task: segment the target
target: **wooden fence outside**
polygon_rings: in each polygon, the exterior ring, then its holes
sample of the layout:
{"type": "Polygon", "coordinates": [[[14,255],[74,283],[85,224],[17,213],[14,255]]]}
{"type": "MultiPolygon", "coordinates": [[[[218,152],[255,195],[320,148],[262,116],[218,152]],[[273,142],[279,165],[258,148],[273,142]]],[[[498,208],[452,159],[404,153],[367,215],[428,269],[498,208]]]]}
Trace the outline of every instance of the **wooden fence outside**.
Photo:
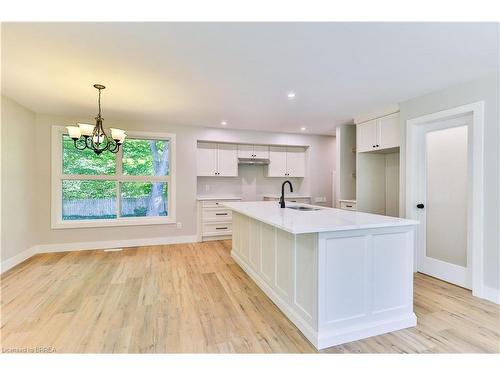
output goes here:
{"type": "MultiPolygon", "coordinates": [[[[97,216],[114,215],[116,212],[116,198],[107,198],[105,199],[81,199],[63,200],[63,205],[62,209],[64,217],[71,216],[77,216],[81,217],[90,216],[97,216]]],[[[139,198],[123,198],[121,202],[122,208],[122,215],[133,215],[136,209],[143,209],[148,207],[150,197],[141,197],[139,198]]]]}

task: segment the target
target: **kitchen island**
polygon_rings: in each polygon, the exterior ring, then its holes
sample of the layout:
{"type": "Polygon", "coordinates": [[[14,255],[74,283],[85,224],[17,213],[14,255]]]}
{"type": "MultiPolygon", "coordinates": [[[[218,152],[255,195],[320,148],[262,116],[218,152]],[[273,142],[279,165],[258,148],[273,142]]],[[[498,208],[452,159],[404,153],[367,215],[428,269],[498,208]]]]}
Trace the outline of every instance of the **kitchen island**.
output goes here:
{"type": "Polygon", "coordinates": [[[232,248],[232,257],[316,348],[320,349],[417,325],[413,310],[413,275],[414,233],[417,221],[371,214],[287,202],[287,208],[280,208],[277,202],[228,202],[223,205],[232,210],[233,229],[232,248]],[[297,206],[306,207],[300,210],[297,206]]]}

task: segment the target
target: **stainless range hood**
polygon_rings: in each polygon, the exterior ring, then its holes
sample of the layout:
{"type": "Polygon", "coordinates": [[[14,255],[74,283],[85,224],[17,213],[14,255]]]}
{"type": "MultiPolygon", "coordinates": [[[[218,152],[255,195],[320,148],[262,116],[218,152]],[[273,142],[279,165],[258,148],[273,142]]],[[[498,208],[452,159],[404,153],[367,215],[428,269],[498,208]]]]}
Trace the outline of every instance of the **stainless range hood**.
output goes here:
{"type": "Polygon", "coordinates": [[[269,165],[270,162],[268,158],[238,158],[238,164],[245,165],[269,165]]]}

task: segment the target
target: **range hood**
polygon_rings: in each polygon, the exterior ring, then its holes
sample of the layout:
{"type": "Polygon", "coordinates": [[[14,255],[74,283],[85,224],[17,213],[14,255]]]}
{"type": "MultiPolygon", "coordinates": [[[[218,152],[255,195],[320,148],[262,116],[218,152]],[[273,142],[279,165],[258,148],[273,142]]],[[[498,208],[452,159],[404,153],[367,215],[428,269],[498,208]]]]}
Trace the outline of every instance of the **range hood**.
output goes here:
{"type": "Polygon", "coordinates": [[[270,162],[268,158],[238,158],[238,164],[245,165],[269,165],[270,162]]]}

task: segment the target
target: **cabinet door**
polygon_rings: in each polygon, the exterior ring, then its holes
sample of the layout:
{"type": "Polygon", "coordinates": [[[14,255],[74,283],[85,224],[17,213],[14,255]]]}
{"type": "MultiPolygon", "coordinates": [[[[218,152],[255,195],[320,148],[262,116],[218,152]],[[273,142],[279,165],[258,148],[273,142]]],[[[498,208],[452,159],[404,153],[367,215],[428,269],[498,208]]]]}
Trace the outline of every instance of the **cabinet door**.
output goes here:
{"type": "Polygon", "coordinates": [[[254,152],[254,146],[252,145],[244,145],[240,144],[239,146],[238,144],[238,157],[241,158],[253,158],[254,152]]]}
{"type": "Polygon", "coordinates": [[[217,175],[220,176],[232,177],[233,176],[238,176],[238,164],[237,157],[238,159],[237,144],[218,144],[217,157],[217,175]]]}
{"type": "Polygon", "coordinates": [[[270,162],[267,169],[267,177],[285,177],[287,172],[286,171],[286,162],[287,156],[286,147],[276,146],[269,146],[269,158],[270,162]]]}
{"type": "Polygon", "coordinates": [[[286,162],[286,177],[305,177],[305,151],[303,148],[295,147],[287,147],[286,162]]]}
{"type": "Polygon", "coordinates": [[[197,152],[197,176],[215,176],[217,172],[217,144],[213,143],[198,143],[197,152]]]}
{"type": "Polygon", "coordinates": [[[259,158],[265,158],[265,159],[269,158],[269,146],[267,146],[255,145],[253,150],[254,152],[254,157],[259,158]]]}
{"type": "Polygon", "coordinates": [[[379,143],[378,149],[392,148],[400,146],[400,137],[399,114],[394,114],[378,119],[379,143]]]}
{"type": "Polygon", "coordinates": [[[362,152],[371,151],[376,149],[378,134],[378,129],[377,120],[370,120],[372,121],[365,122],[357,125],[356,129],[357,135],[356,133],[357,143],[357,152],[362,152]]]}

